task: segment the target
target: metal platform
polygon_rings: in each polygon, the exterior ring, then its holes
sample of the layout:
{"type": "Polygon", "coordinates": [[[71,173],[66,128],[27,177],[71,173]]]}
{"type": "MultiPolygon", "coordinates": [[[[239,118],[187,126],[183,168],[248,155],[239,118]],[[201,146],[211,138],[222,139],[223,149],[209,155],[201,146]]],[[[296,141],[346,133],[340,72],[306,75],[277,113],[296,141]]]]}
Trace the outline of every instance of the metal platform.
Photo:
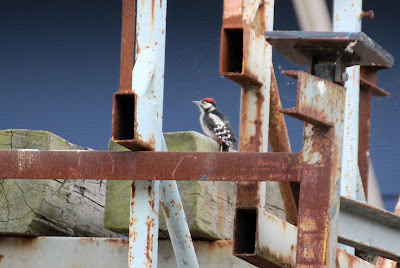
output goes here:
{"type": "Polygon", "coordinates": [[[390,68],[394,62],[394,57],[363,32],[321,32],[299,31],[266,31],[265,35],[267,42],[273,46],[278,52],[295,64],[304,65],[308,64],[315,59],[326,62],[336,62],[338,57],[344,58],[346,66],[358,65],[365,66],[375,66],[381,68],[390,68]]]}

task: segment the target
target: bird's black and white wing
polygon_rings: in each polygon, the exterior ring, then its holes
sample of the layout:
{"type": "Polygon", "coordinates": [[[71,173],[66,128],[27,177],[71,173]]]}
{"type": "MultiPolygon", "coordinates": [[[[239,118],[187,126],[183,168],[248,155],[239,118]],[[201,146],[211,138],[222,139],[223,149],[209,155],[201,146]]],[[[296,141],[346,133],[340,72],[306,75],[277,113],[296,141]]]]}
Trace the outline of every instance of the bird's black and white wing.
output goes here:
{"type": "Polygon", "coordinates": [[[210,112],[206,114],[203,118],[203,123],[204,125],[210,133],[207,133],[213,135],[215,140],[217,140],[221,144],[225,144],[229,147],[234,148],[232,149],[237,150],[236,138],[234,134],[233,130],[226,116],[216,109],[216,110],[210,112]]]}

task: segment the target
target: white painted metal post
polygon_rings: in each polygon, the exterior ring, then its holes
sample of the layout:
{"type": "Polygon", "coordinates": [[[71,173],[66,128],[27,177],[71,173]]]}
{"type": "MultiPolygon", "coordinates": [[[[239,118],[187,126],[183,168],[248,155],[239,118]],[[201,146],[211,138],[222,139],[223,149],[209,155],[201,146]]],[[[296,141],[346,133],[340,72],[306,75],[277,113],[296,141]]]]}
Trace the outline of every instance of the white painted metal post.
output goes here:
{"type": "MultiPolygon", "coordinates": [[[[165,47],[166,15],[167,0],[151,1],[137,1],[136,46],[135,50],[136,60],[132,73],[132,89],[136,96],[135,107],[136,111],[135,126],[136,135],[140,135],[142,140],[153,142],[155,151],[167,151],[162,132],[162,117],[165,47]]],[[[176,181],[134,181],[132,185],[129,237],[129,267],[156,267],[157,263],[159,222],[158,217],[160,184],[161,186],[161,202],[177,261],[178,267],[199,267],[178,190],[176,181]]]]}
{"type": "MultiPolygon", "coordinates": [[[[176,259],[177,264],[179,268],[187,267],[198,268],[199,266],[196,254],[194,248],[190,232],[183,207],[176,181],[170,180],[172,181],[160,181],[160,195],[161,199],[160,202],[162,207],[168,230],[171,242],[176,259]]],[[[165,142],[163,138],[162,151],[168,151],[165,142]]]]}
{"type": "MultiPolygon", "coordinates": [[[[346,69],[349,78],[345,85],[347,89],[346,94],[346,103],[344,127],[345,127],[343,150],[342,181],[341,195],[351,198],[356,199],[357,177],[361,180],[358,167],[358,152],[359,116],[360,66],[354,66],[346,69]]],[[[342,31],[355,32],[361,31],[362,0],[335,0],[334,3],[333,30],[338,32],[342,31]]]]}
{"type": "Polygon", "coordinates": [[[160,184],[161,200],[161,204],[168,229],[169,234],[176,260],[179,268],[189,267],[194,268],[198,268],[199,266],[188,226],[177,186],[176,181],[161,181],[160,184]]]}
{"type": "MultiPolygon", "coordinates": [[[[162,122],[165,46],[166,16],[167,0],[153,1],[137,1],[136,43],[135,54],[137,60],[133,69],[132,82],[132,89],[136,94],[136,105],[135,109],[140,109],[135,123],[136,131],[150,136],[154,143],[156,151],[161,151],[162,147],[162,122]]],[[[129,267],[157,267],[159,220],[158,219],[159,197],[159,181],[133,181],[132,188],[129,233],[129,267]]]]}
{"type": "MultiPolygon", "coordinates": [[[[365,196],[362,185],[361,178],[358,166],[358,149],[359,127],[359,99],[360,89],[359,85],[360,81],[360,66],[354,66],[346,69],[348,76],[348,80],[345,84],[346,89],[346,104],[345,111],[344,132],[341,181],[341,195],[350,198],[365,201],[365,196]],[[356,186],[361,184],[361,188],[356,186]],[[358,189],[359,194],[356,193],[358,189]]],[[[362,0],[334,0],[333,30],[339,32],[356,32],[361,31],[361,22],[362,0]]],[[[348,252],[354,254],[354,248],[338,244],[340,248],[344,249],[348,252]]]]}

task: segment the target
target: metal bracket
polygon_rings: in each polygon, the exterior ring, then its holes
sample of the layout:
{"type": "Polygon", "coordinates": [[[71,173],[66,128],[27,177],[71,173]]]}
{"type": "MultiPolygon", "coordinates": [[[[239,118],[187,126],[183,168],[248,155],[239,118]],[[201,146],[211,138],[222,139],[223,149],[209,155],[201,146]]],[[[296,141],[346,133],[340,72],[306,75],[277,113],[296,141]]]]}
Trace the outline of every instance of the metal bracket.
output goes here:
{"type": "Polygon", "coordinates": [[[392,55],[391,55],[374,41],[362,32],[310,32],[288,31],[265,32],[266,40],[285,57],[295,64],[305,65],[309,66],[309,72],[317,76],[343,85],[347,78],[345,74],[345,68],[354,65],[369,66],[373,66],[381,68],[390,68],[393,64],[394,60],[392,55]]]}

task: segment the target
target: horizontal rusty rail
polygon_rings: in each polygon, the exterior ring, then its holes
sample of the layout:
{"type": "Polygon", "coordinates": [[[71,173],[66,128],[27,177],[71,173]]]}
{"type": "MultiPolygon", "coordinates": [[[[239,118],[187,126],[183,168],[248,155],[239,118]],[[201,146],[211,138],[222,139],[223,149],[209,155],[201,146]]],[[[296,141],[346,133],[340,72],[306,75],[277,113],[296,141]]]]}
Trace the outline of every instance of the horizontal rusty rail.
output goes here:
{"type": "Polygon", "coordinates": [[[251,181],[300,181],[299,177],[301,166],[298,159],[299,153],[226,153],[216,152],[212,153],[198,152],[143,152],[83,151],[49,151],[27,150],[5,150],[0,152],[0,179],[97,179],[120,180],[199,180],[222,181],[238,181],[242,180],[251,181]]]}

